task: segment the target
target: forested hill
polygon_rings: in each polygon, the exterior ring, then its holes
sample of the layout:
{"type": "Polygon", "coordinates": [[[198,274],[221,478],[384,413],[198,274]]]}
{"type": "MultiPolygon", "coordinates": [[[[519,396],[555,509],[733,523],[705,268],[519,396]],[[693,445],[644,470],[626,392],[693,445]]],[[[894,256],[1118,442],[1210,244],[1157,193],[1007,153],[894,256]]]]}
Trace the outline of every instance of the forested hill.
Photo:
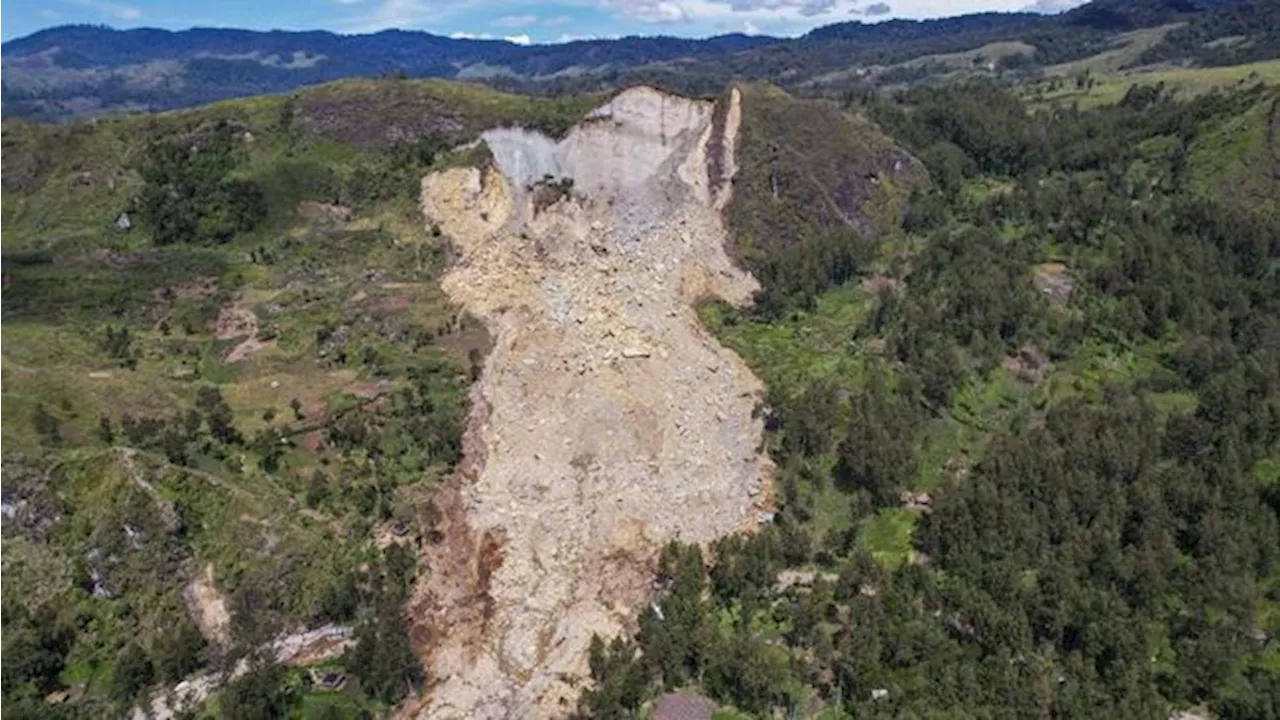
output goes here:
{"type": "Polygon", "coordinates": [[[393,75],[481,80],[509,89],[549,93],[590,90],[636,81],[657,82],[686,91],[715,93],[729,81],[764,80],[814,92],[914,82],[964,71],[1023,78],[1116,47],[1140,47],[1126,63],[1135,67],[1156,62],[1207,65],[1233,64],[1280,57],[1280,4],[1264,0],[1099,0],[1060,16],[992,13],[929,21],[849,22],[823,27],[797,39],[726,35],[702,40],[638,37],[525,47],[498,40],[451,39],[422,32],[391,30],[369,35],[216,29],[122,31],[100,26],[64,26],[43,31],[3,44],[4,115],[54,120],[122,111],[184,107],[227,98],[282,91],[341,78],[393,75]]]}
{"type": "MultiPolygon", "coordinates": [[[[1280,110],[1275,61],[1216,67],[1255,56],[1275,36],[1274,1],[1208,10],[1187,24],[1188,3],[1101,3],[1058,19],[1017,18],[1021,41],[1002,36],[1002,16],[879,27],[902,35],[876,46],[856,24],[682,64],[692,85],[751,68],[808,67],[788,88],[743,83],[732,199],[724,211],[734,254],[762,285],[751,306],[701,305],[705,329],[743,360],[766,388],[759,410],[777,503],[756,532],[664,551],[653,600],[623,637],[595,641],[578,711],[601,720],[649,717],[663,694],[677,689],[710,697],[722,718],[1207,718],[1226,720],[1280,717],[1280,110]],[[983,49],[946,51],[925,31],[958,25],[983,49]],[[900,61],[915,43],[934,44],[929,60],[900,61]]],[[[203,719],[379,717],[441,680],[418,662],[433,636],[406,610],[414,583],[432,583],[455,566],[430,562],[451,541],[439,490],[464,458],[470,399],[495,354],[485,325],[450,303],[440,280],[457,255],[447,231],[423,221],[423,176],[493,162],[481,132],[518,123],[559,138],[608,97],[602,93],[538,98],[467,83],[390,77],[340,82],[176,112],[57,124],[3,121],[3,574],[0,700],[6,718],[123,717],[185,679],[252,667],[191,712],[203,719]],[[351,632],[354,648],[300,657],[264,651],[294,629],[351,632]]],[[[471,576],[488,578],[503,549],[486,541],[471,576]]],[[[571,183],[543,181],[555,201],[586,202],[571,183]]],[[[482,614],[489,595],[461,596],[482,614]]]]}

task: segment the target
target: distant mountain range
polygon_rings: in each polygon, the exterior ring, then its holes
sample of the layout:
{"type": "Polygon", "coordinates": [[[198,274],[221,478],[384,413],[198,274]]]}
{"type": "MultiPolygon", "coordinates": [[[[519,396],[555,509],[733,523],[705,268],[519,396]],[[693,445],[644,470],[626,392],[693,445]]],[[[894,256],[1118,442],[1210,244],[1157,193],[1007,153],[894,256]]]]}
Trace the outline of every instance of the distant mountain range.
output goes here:
{"type": "Polygon", "coordinates": [[[280,92],[341,78],[390,75],[468,79],[517,90],[549,93],[592,89],[644,80],[691,92],[715,92],[732,80],[766,80],[789,86],[833,90],[909,82],[955,71],[954,63],[930,61],[934,56],[994,49],[973,64],[980,70],[1023,73],[1095,54],[1115,44],[1117,34],[1181,22],[1145,53],[1139,61],[1224,64],[1275,57],[1280,35],[1280,3],[1275,0],[1097,0],[1060,16],[1023,13],[990,13],[927,21],[848,22],[822,27],[794,40],[734,34],[702,39],[644,37],[526,46],[495,40],[452,39],[417,31],[390,30],[368,35],[196,28],[178,32],[154,29],[117,30],[100,26],[63,26],[45,30],[1,45],[3,115],[55,120],[124,111],[169,109],[240,96],[280,92]]]}

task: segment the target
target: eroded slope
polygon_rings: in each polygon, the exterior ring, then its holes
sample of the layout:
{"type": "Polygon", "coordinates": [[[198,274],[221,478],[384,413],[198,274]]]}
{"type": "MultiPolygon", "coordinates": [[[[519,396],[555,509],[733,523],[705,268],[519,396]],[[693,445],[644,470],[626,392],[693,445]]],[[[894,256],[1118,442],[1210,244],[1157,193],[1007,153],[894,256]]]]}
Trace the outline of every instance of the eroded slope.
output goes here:
{"type": "Polygon", "coordinates": [[[442,285],[452,298],[486,323],[496,342],[477,387],[463,473],[442,501],[444,541],[428,557],[430,570],[418,591],[414,610],[435,687],[415,714],[433,717],[542,717],[563,715],[572,708],[592,633],[611,636],[623,628],[647,599],[653,561],[661,546],[672,539],[703,543],[754,524],[767,502],[768,462],[759,452],[763,427],[757,409],[763,388],[741,361],[702,331],[692,305],[706,295],[744,303],[758,286],[750,276],[734,267],[724,251],[725,231],[719,211],[728,198],[739,109],[736,90],[720,113],[710,104],[636,87],[597,110],[559,143],[519,129],[487,132],[496,168],[448,170],[425,178],[422,199],[426,218],[450,237],[461,255],[442,285]],[[550,202],[539,182],[572,178],[574,190],[550,202]]]}

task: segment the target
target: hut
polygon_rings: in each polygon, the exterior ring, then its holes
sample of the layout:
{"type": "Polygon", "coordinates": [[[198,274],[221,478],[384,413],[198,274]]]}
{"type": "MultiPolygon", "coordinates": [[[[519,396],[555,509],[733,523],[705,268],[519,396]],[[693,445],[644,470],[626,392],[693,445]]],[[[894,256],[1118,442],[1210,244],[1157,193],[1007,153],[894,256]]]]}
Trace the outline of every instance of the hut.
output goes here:
{"type": "Polygon", "coordinates": [[[714,701],[699,694],[688,692],[676,692],[662,695],[657,699],[652,716],[653,720],[709,720],[718,706],[714,701]]]}

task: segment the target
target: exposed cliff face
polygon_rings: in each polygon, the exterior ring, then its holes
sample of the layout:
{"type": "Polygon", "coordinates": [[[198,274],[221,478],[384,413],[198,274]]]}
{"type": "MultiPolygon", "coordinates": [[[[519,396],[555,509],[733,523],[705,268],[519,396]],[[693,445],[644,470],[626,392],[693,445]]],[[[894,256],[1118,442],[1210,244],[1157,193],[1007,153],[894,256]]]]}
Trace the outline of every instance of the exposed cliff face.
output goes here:
{"type": "Polygon", "coordinates": [[[463,470],[442,501],[445,540],[428,554],[429,569],[416,593],[414,611],[434,687],[413,715],[445,718],[554,717],[574,708],[591,635],[612,636],[628,625],[647,601],[656,553],[670,539],[702,543],[753,525],[768,502],[769,463],[759,452],[763,427],[756,411],[763,388],[738,358],[717,344],[700,326],[692,304],[709,295],[744,304],[758,285],[728,259],[720,210],[728,199],[739,110],[736,90],[719,113],[712,104],[636,87],[596,110],[559,143],[528,131],[508,129],[485,133],[496,167],[446,170],[423,179],[423,213],[450,237],[461,256],[442,284],[451,297],[485,322],[496,342],[477,387],[463,470]],[[573,179],[572,190],[548,202],[538,185],[545,177],[573,179]]]}

